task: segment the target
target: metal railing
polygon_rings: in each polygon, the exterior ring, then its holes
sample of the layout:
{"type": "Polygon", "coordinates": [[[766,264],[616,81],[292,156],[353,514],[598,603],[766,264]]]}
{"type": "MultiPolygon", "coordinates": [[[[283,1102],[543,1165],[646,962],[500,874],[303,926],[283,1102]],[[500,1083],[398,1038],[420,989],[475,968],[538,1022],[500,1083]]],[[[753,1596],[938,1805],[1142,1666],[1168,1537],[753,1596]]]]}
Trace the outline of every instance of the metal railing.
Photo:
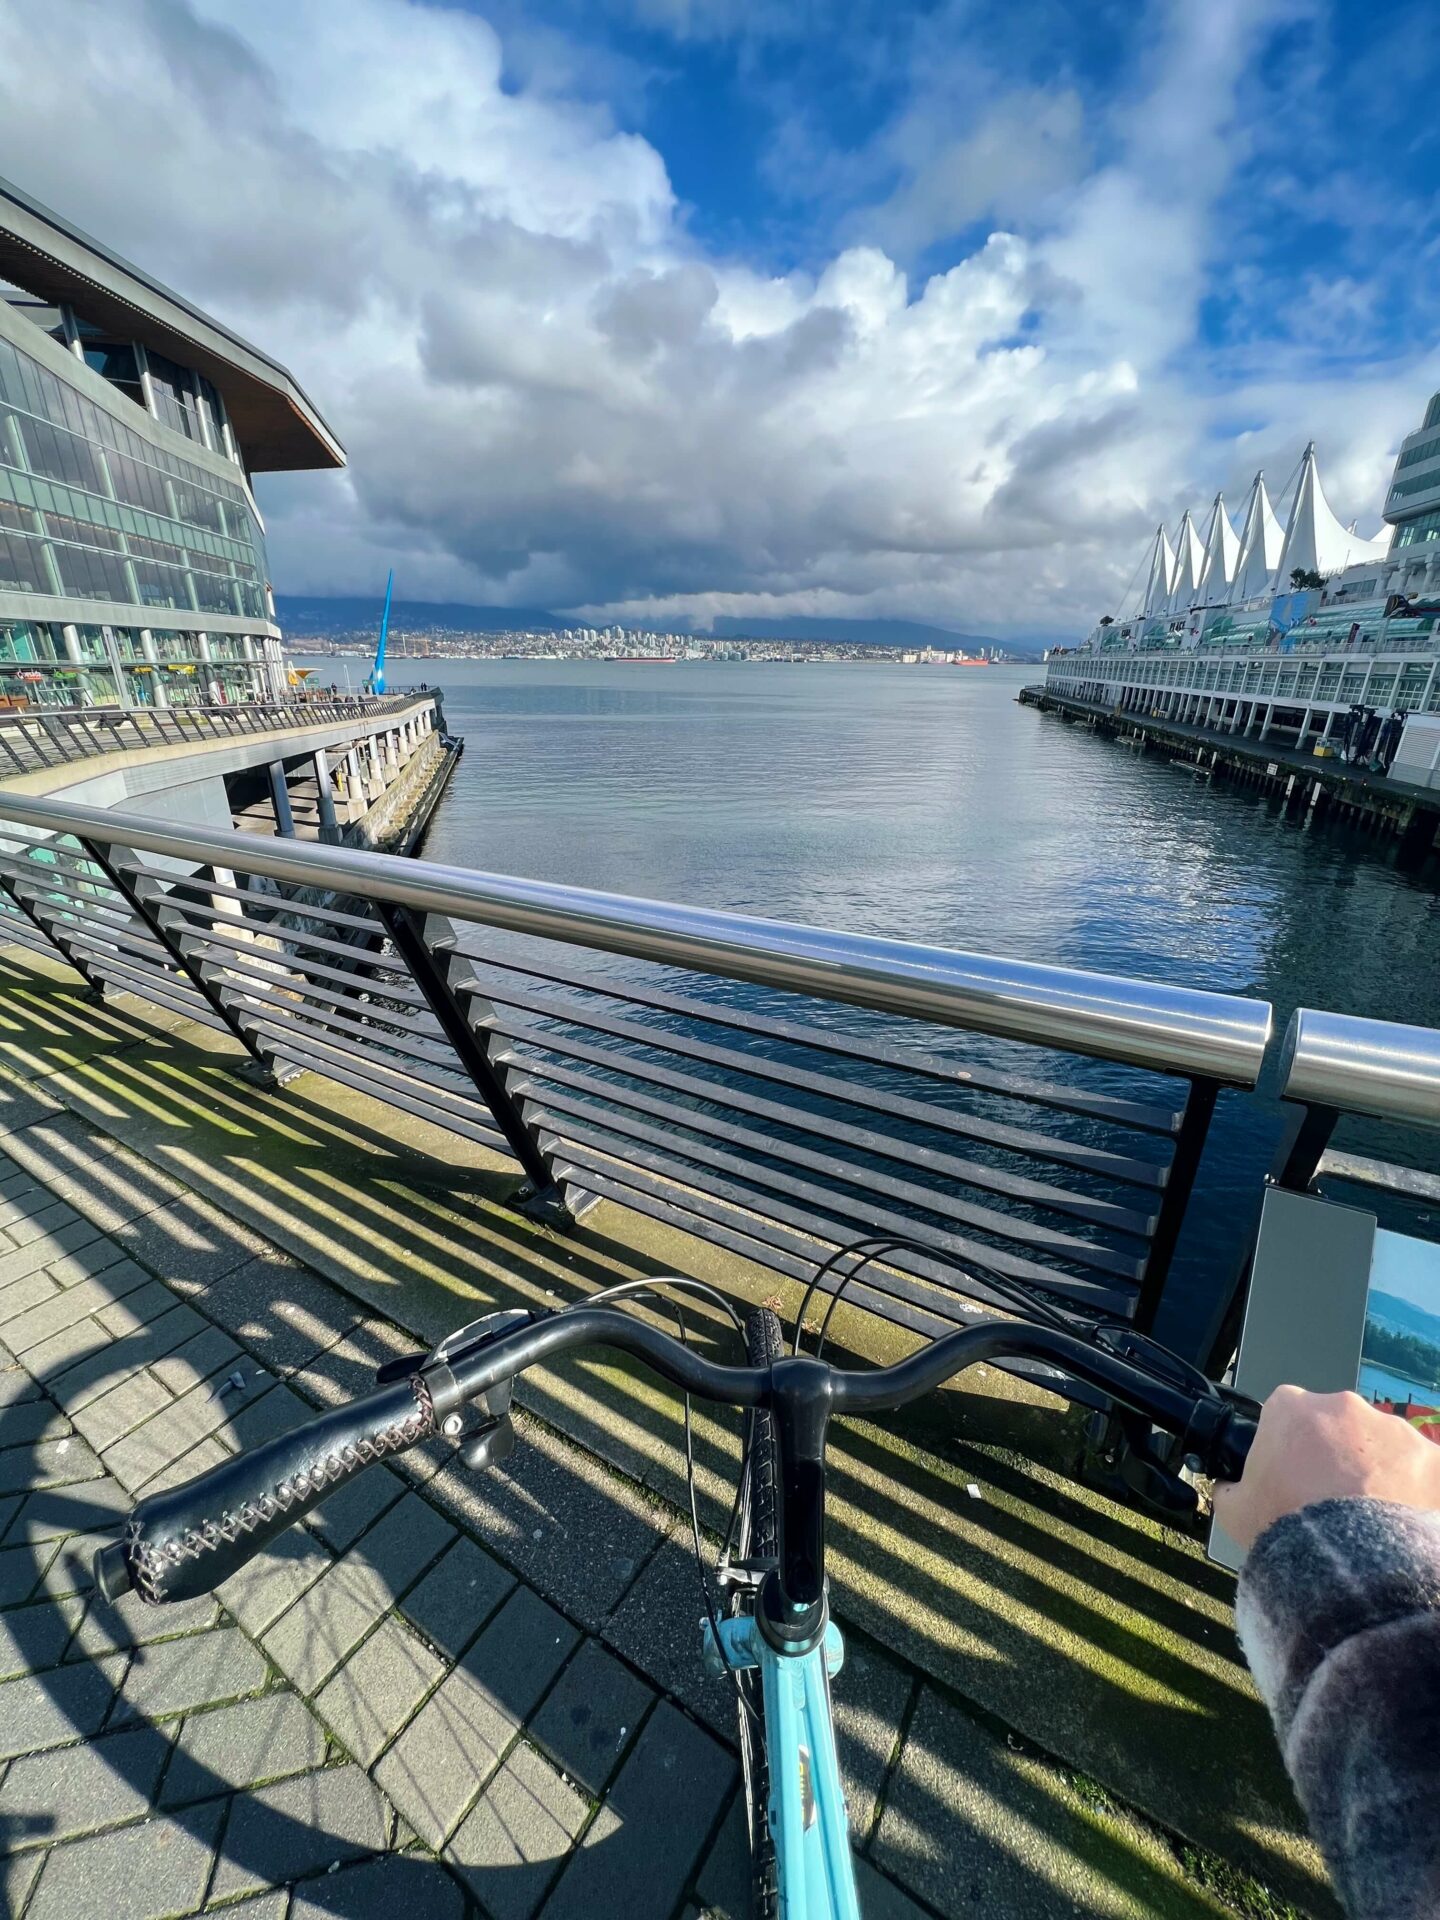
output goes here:
{"type": "MultiPolygon", "coordinates": [[[[1279,1088],[1288,1116],[1265,1184],[1300,1193],[1317,1193],[1334,1185],[1360,1191],[1370,1204],[1385,1206],[1421,1239],[1440,1239],[1440,1175],[1395,1158],[1334,1146],[1334,1135],[1343,1122],[1359,1119],[1396,1126],[1440,1128],[1440,1031],[1300,1008],[1292,1017],[1282,1044],[1279,1088]]],[[[1224,1367],[1238,1346],[1249,1286],[1252,1249],[1248,1245],[1226,1305],[1202,1343],[1201,1364],[1214,1374],[1224,1367]]],[[[1413,1152],[1413,1139],[1391,1144],[1391,1153],[1413,1152]]]]}
{"type": "Polygon", "coordinates": [[[0,781],[13,774],[94,758],[98,755],[161,746],[212,744],[217,740],[330,723],[364,722],[397,714],[425,698],[424,693],[405,693],[376,698],[359,696],[280,703],[259,702],[212,706],[192,705],[157,708],[24,709],[0,713],[0,781]]]}
{"type": "Polygon", "coordinates": [[[1007,1279],[1038,1287],[1079,1309],[1153,1323],[1220,1087],[1254,1085],[1271,1031],[1270,1007],[1256,1001],[493,875],[359,851],[206,829],[181,832],[147,818],[0,793],[0,938],[65,957],[98,991],[127,991],[231,1034],[271,1085],[308,1068],[517,1160],[530,1202],[561,1225],[603,1198],[685,1229],[797,1279],[864,1235],[894,1243],[846,1297],[916,1331],[934,1334],[974,1316],[974,1300],[954,1287],[957,1265],[974,1278],[966,1293],[999,1305],[1007,1279]]]}
{"type": "Polygon", "coordinates": [[[1331,1144],[1339,1122],[1347,1115],[1440,1129],[1440,1031],[1304,1009],[1296,1012],[1286,1033],[1282,1058],[1282,1097],[1295,1109],[1274,1175],[1276,1184],[1307,1191],[1326,1177],[1430,1205],[1440,1202],[1440,1175],[1382,1158],[1350,1152],[1331,1144]]]}

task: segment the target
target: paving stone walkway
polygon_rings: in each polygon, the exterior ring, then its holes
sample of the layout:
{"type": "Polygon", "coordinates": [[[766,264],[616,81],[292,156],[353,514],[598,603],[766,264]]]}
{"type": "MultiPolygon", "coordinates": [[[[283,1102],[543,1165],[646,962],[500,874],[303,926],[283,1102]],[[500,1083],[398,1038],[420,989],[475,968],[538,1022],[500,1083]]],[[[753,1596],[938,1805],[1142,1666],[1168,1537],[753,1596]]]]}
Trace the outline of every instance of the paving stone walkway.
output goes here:
{"type": "MultiPolygon", "coordinates": [[[[696,1674],[698,1595],[686,1528],[673,1508],[535,1419],[520,1416],[522,1445],[503,1469],[476,1479],[441,1442],[369,1471],[209,1598],[169,1608],[106,1604],[92,1589],[89,1560],[139,1494],[182,1480],[359,1392],[413,1339],[75,1116],[10,1088],[0,1141],[0,1920],[161,1920],[224,1908],[252,1920],[381,1915],[496,1920],[737,1920],[746,1912],[744,1828],[728,1691],[696,1674]]],[[[835,1708],[867,1915],[903,1920],[995,1910],[1018,1915],[1217,1915],[1228,1908],[1183,1871],[1172,1844],[908,1667],[853,1633],[835,1708]]]]}
{"type": "MultiPolygon", "coordinates": [[[[743,1823],[727,1701],[718,1686],[688,1684],[678,1699],[646,1656],[646,1623],[673,1605],[691,1640],[700,1605],[672,1513],[530,1420],[509,1471],[476,1483],[441,1446],[368,1472],[221,1588],[216,1598],[151,1609],[132,1596],[111,1607],[92,1590],[90,1559],[137,1496],[183,1479],[369,1385],[378,1362],[414,1343],[347,1297],[69,1117],[42,1116],[6,1135],[0,1185],[0,1915],[11,1920],[154,1920],[232,1906],[248,1920],[379,1914],[507,1919],[744,1913],[743,1823]]],[[[850,1737],[846,1763],[858,1803],[873,1807],[888,1757],[850,1737]]],[[[890,1915],[920,1915],[897,1884],[868,1869],[890,1915]]],[[[908,1707],[911,1681],[895,1669],[890,1720],[908,1707]]]]}

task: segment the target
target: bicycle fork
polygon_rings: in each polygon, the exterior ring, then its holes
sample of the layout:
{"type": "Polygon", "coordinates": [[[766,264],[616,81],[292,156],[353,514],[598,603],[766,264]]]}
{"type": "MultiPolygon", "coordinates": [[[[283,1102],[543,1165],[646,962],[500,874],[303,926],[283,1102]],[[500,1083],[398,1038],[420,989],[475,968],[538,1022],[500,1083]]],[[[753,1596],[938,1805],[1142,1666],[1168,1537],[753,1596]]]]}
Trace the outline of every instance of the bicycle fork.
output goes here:
{"type": "Polygon", "coordinates": [[[835,1746],[829,1679],[843,1664],[843,1639],[833,1622],[827,1623],[824,1643],[808,1653],[779,1655],[764,1638],[753,1616],[738,1616],[720,1621],[720,1648],[716,1649],[708,1621],[701,1623],[706,1671],[760,1669],[764,1696],[764,1725],[769,1777],[768,1819],[777,1859],[781,1920],[860,1920],[848,1835],[848,1823],[835,1746]]]}

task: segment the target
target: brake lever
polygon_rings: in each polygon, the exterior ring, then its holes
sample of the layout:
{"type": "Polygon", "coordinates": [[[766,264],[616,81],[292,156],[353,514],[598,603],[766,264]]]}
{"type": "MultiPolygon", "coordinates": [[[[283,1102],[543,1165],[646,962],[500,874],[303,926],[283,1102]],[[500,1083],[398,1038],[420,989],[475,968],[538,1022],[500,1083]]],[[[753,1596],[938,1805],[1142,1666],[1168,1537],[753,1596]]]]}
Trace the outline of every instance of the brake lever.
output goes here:
{"type": "MultiPolygon", "coordinates": [[[[507,1458],[515,1449],[517,1440],[511,1415],[513,1380],[503,1379],[465,1405],[450,1412],[440,1424],[440,1434],[453,1443],[464,1466],[479,1473],[507,1458]]],[[[451,1333],[427,1354],[395,1357],[377,1369],[377,1381],[384,1383],[406,1378],[413,1374],[443,1371],[447,1376],[454,1360],[471,1357],[496,1339],[537,1317],[527,1309],[508,1309],[482,1316],[451,1333]]]]}
{"type": "Polygon", "coordinates": [[[435,1365],[449,1365],[460,1353],[478,1349],[522,1324],[528,1324],[538,1316],[526,1309],[508,1309],[482,1316],[449,1334],[430,1352],[398,1356],[384,1363],[376,1370],[377,1384],[389,1384],[435,1365]]]}

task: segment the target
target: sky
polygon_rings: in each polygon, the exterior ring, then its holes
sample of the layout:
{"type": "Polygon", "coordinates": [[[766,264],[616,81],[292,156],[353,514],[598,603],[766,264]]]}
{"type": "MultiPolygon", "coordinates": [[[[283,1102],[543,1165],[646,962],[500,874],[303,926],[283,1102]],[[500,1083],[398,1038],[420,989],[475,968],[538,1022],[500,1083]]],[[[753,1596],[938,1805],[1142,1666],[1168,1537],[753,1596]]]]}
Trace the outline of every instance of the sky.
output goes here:
{"type": "Polygon", "coordinates": [[[587,620],[703,627],[717,617],[908,618],[1015,639],[1060,639],[1121,608],[1152,528],[1225,492],[1236,517],[1257,468],[1278,492],[1313,436],[1332,507],[1373,535],[1396,448],[1440,378],[1440,12],[1425,0],[933,0],[104,0],[8,0],[0,15],[0,172],[189,296],[288,365],[349,451],[345,473],[260,477],[274,583],[282,593],[379,593],[393,564],[400,595],[571,611],[587,620]]]}

